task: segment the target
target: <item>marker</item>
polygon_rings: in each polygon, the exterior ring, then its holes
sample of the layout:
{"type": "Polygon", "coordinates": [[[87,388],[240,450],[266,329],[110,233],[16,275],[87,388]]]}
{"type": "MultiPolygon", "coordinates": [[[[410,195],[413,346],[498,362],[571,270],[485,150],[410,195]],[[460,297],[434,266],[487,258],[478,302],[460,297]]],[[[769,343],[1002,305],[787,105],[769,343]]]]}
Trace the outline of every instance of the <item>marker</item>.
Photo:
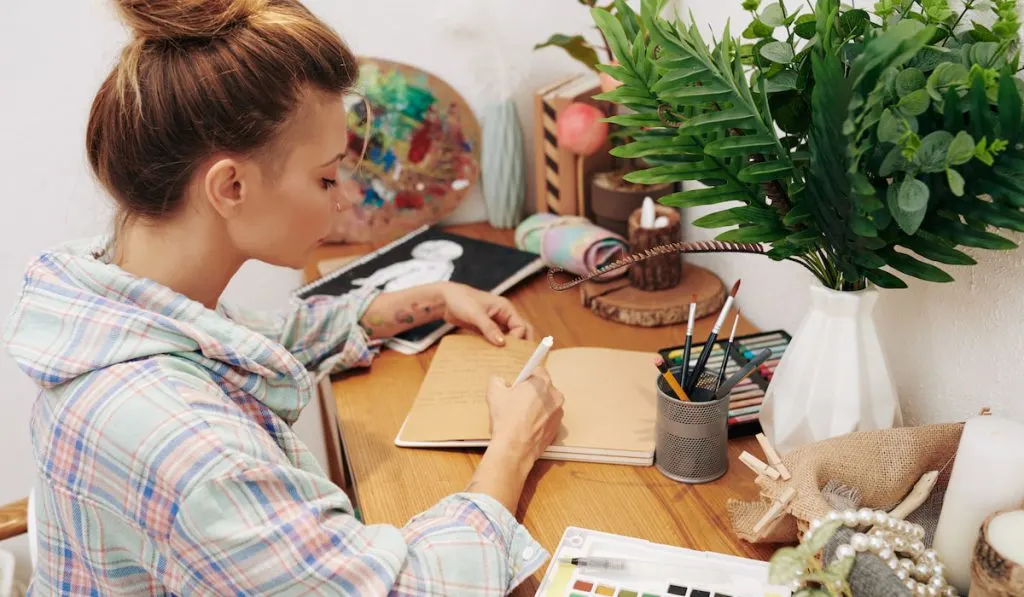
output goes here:
{"type": "Polygon", "coordinates": [[[514,387],[521,383],[531,376],[536,368],[541,364],[553,344],[553,338],[550,336],[546,336],[541,341],[536,349],[512,385],[514,387]]]}

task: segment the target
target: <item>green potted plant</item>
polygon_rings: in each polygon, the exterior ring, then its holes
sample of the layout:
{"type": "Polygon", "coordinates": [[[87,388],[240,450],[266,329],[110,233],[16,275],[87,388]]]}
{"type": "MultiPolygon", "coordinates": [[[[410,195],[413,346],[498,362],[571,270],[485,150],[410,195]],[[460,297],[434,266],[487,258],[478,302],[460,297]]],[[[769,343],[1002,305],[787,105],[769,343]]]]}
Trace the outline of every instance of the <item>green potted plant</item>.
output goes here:
{"type": "MultiPolygon", "coordinates": [[[[676,187],[670,183],[642,183],[630,181],[625,176],[631,172],[648,167],[650,163],[640,158],[617,158],[614,169],[595,173],[590,182],[590,205],[595,223],[625,236],[629,215],[642,204],[645,197],[658,198],[672,193],[676,187]]],[[[553,47],[561,48],[571,57],[599,75],[601,89],[605,92],[613,90],[621,84],[601,68],[604,64],[617,65],[616,60],[608,41],[602,34],[601,45],[592,44],[581,34],[570,35],[555,33],[547,40],[534,46],[535,51],[553,47]]],[[[601,6],[597,0],[576,0],[581,4],[593,10],[601,11],[613,18],[629,18],[635,15],[624,0],[613,0],[601,6]]],[[[614,126],[609,135],[612,147],[619,147],[629,142],[631,130],[628,126],[614,126]]]]}
{"type": "Polygon", "coordinates": [[[1024,231],[1024,161],[1017,17],[1015,0],[969,1],[959,11],[952,10],[946,0],[878,0],[872,11],[841,6],[837,0],[818,0],[812,11],[789,11],[779,2],[760,7],[758,0],[743,0],[753,19],[737,40],[727,28],[708,43],[694,26],[661,17],[666,0],[643,0],[639,15],[620,3],[616,16],[598,8],[591,11],[619,64],[596,66],[622,84],[600,97],[631,109],[608,120],[630,128],[631,142],[613,149],[615,156],[648,159],[654,167],[628,173],[628,182],[684,184],[683,191],[661,198],[663,204],[679,207],[718,205],[722,208],[693,222],[697,227],[728,228],[716,237],[720,242],[757,244],[774,260],[796,261],[814,275],[810,308],[776,372],[762,408],[762,426],[780,451],[850,431],[898,425],[901,421],[898,399],[871,316],[878,288],[901,288],[909,277],[938,283],[952,280],[947,267],[975,264],[975,259],[961,248],[1008,250],[1017,246],[999,230],[1024,231]]]}

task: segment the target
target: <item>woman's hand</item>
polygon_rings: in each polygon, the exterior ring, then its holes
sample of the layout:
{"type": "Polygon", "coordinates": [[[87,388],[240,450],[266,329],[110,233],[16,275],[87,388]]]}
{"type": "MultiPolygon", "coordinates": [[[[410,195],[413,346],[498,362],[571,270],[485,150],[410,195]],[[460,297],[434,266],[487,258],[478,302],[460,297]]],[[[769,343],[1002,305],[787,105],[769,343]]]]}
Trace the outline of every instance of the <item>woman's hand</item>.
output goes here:
{"type": "Polygon", "coordinates": [[[487,397],[490,411],[491,431],[491,445],[512,450],[532,466],[554,440],[558,433],[563,415],[564,395],[553,386],[545,369],[539,367],[529,379],[510,389],[500,377],[492,378],[487,397]]]}
{"type": "Polygon", "coordinates": [[[540,368],[525,382],[511,389],[499,378],[492,379],[487,398],[490,409],[491,435],[489,446],[467,490],[488,495],[500,502],[511,512],[515,512],[526,478],[536,462],[557,436],[562,421],[564,397],[551,383],[545,370],[540,368]]]}
{"type": "Polygon", "coordinates": [[[474,329],[490,342],[499,346],[504,345],[506,335],[522,339],[532,339],[533,335],[532,327],[522,317],[507,298],[478,290],[466,285],[454,283],[444,283],[441,291],[444,298],[444,321],[463,328],[474,329]]]}

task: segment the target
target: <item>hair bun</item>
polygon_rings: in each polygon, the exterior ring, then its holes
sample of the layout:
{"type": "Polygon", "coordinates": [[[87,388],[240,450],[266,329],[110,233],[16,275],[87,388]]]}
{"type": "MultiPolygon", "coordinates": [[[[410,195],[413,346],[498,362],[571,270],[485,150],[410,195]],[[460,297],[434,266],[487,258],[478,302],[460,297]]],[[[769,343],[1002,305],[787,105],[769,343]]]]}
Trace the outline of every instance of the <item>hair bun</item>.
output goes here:
{"type": "Polygon", "coordinates": [[[117,7],[125,23],[133,29],[137,37],[152,40],[182,38],[214,38],[263,10],[268,0],[116,0],[117,7]]]}

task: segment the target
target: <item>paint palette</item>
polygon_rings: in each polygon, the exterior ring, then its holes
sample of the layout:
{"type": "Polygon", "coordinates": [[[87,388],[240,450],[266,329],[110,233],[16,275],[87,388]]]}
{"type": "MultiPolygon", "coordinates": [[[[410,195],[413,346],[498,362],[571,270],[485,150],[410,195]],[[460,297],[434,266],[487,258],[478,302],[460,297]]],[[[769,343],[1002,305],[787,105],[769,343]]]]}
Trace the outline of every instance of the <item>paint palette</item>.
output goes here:
{"type": "Polygon", "coordinates": [[[536,595],[541,597],[790,597],[789,588],[768,585],[768,564],[764,562],[654,543],[639,539],[573,527],[569,527],[565,532],[536,595]],[[612,567],[588,566],[588,557],[590,562],[613,562],[612,567]]]}
{"type": "Polygon", "coordinates": [[[481,148],[479,124],[467,102],[453,88],[438,77],[409,65],[373,58],[361,58],[357,91],[345,99],[349,140],[342,186],[346,209],[333,215],[332,230],[328,239],[334,242],[363,243],[383,243],[451,214],[477,183],[481,148]]]}
{"type": "MultiPolygon", "coordinates": [[[[775,370],[791,340],[791,336],[783,330],[776,330],[736,338],[729,356],[725,377],[729,377],[764,349],[771,349],[772,356],[749,376],[732,390],[728,422],[730,437],[749,436],[761,432],[759,417],[764,396],[775,370]]],[[[707,371],[718,372],[724,357],[724,339],[714,347],[707,364],[707,371]]],[[[671,367],[678,367],[682,359],[684,346],[675,346],[658,351],[671,367]]],[[[691,349],[691,367],[695,364],[704,344],[694,344],[691,349]]]]}

